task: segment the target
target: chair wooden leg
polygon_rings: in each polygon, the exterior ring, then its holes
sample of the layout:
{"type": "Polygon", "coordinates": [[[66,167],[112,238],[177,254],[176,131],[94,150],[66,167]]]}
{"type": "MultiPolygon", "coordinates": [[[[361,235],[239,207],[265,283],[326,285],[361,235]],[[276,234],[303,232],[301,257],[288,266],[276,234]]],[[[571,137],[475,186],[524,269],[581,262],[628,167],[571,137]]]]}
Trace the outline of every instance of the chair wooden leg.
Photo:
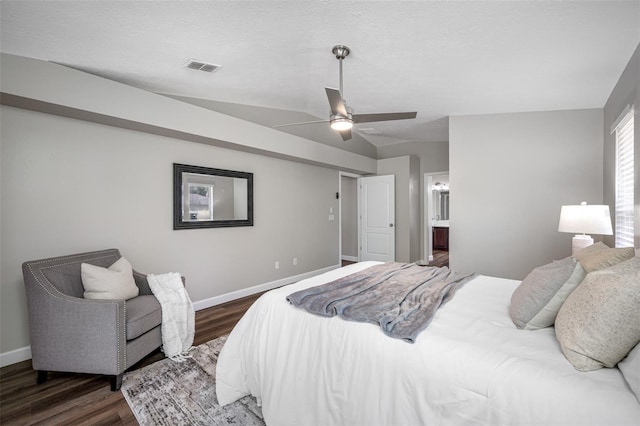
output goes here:
{"type": "Polygon", "coordinates": [[[47,376],[48,372],[43,370],[38,370],[37,373],[37,384],[42,384],[46,382],[47,380],[47,376]]]}
{"type": "Polygon", "coordinates": [[[123,375],[125,373],[122,373],[118,375],[111,376],[110,383],[111,381],[111,391],[119,391],[121,387],[122,383],[123,375]]]}

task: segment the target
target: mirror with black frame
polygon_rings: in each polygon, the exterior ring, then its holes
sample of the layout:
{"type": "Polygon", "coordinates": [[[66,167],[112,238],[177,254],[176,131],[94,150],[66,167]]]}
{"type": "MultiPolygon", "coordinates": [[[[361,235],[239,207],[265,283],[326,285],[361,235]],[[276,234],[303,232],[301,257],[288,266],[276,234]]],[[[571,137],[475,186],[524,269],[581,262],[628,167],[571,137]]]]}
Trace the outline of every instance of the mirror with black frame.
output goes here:
{"type": "Polygon", "coordinates": [[[253,173],[226,170],[174,163],[174,229],[190,229],[220,227],[253,226],[253,173]]]}

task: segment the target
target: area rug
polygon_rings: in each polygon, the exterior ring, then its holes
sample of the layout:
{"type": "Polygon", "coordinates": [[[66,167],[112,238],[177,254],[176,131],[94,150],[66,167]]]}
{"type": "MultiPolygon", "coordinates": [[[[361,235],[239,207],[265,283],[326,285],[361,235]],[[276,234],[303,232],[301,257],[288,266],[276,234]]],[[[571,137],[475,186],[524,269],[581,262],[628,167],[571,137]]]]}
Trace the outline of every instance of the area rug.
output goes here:
{"type": "Polygon", "coordinates": [[[215,370],[218,355],[223,346],[227,336],[219,338],[198,346],[189,353],[192,357],[180,362],[164,359],[141,369],[129,372],[124,375],[121,391],[139,423],[144,426],[150,425],[265,425],[260,408],[257,406],[255,398],[247,396],[222,408],[218,403],[215,391],[215,370]]]}

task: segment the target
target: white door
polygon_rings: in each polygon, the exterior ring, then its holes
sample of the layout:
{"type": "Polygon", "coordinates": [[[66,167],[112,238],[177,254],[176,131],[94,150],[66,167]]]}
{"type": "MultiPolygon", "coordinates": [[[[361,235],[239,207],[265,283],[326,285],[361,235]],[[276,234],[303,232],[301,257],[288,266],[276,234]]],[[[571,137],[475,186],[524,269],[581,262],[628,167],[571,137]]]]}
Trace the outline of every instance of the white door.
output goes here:
{"type": "Polygon", "coordinates": [[[358,184],[360,204],[360,227],[361,231],[360,254],[360,261],[374,260],[379,261],[395,261],[395,175],[386,175],[384,176],[364,177],[358,179],[358,184]]]}

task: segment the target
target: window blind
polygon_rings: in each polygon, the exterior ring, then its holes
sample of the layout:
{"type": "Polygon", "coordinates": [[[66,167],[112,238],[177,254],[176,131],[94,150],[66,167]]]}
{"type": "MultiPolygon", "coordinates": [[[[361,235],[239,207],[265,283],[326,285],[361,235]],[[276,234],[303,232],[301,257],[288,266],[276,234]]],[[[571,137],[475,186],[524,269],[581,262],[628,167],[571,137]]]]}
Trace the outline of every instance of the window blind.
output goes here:
{"type": "Polygon", "coordinates": [[[634,121],[633,108],[619,121],[615,129],[616,137],[616,180],[615,203],[615,247],[634,247],[634,121]]]}

